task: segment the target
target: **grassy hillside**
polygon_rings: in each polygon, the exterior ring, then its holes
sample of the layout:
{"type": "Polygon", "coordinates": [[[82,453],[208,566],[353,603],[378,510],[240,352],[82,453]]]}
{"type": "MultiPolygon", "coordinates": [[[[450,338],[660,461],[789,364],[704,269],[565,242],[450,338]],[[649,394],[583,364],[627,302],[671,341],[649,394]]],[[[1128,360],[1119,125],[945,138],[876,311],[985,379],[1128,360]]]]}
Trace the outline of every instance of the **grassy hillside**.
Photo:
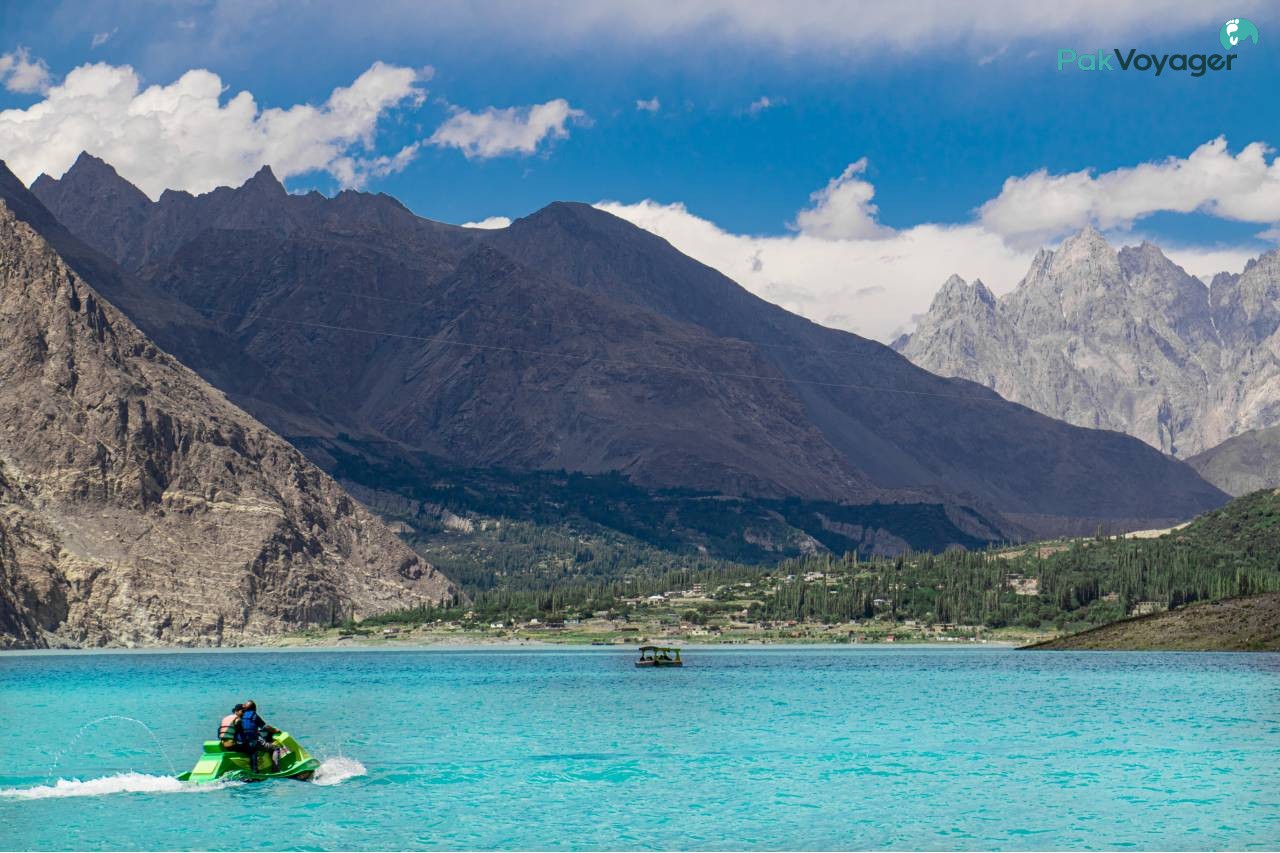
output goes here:
{"type": "Polygon", "coordinates": [[[1026,545],[866,558],[853,549],[842,556],[822,551],[766,565],[714,558],[703,552],[672,552],[601,528],[549,527],[526,521],[452,521],[452,528],[424,537],[421,528],[404,528],[418,550],[457,578],[472,597],[467,605],[401,614],[388,621],[517,622],[530,619],[577,619],[604,612],[624,621],[653,616],[653,595],[683,602],[670,618],[701,629],[746,622],[761,627],[802,624],[847,627],[849,635],[906,624],[950,630],[977,629],[1033,632],[1077,632],[1139,614],[1179,608],[1193,602],[1280,591],[1280,492],[1265,491],[1244,497],[1179,529],[1155,538],[1105,538],[1062,540],[1026,545]]]}
{"type": "Polygon", "coordinates": [[[1165,603],[1170,610],[1125,619],[1034,646],[1049,649],[1257,650],[1280,650],[1280,545],[1280,490],[1264,489],[1239,498],[1222,508],[1202,515],[1185,527],[1155,539],[1112,541],[1093,549],[1086,559],[1067,560],[1077,565],[1129,564],[1131,574],[1149,577],[1168,592],[1165,603]]]}
{"type": "Polygon", "coordinates": [[[1196,604],[1165,612],[1123,620],[1079,633],[1032,645],[1026,648],[1057,650],[1115,650],[1280,651],[1280,593],[1265,593],[1196,604]]]}
{"type": "Polygon", "coordinates": [[[1244,567],[1276,571],[1280,566],[1280,490],[1264,489],[1243,496],[1218,509],[1200,516],[1184,528],[1170,535],[1176,540],[1184,541],[1211,559],[1233,561],[1244,567]]]}

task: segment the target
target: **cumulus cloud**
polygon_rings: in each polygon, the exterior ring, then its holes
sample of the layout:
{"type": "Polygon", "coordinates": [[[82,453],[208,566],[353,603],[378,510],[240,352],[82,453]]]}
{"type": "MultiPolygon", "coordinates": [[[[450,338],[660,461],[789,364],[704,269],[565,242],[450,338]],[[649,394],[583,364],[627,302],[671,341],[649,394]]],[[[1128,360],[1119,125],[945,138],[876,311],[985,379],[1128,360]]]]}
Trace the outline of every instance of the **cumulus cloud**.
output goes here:
{"type": "Polygon", "coordinates": [[[359,187],[370,178],[403,169],[417,149],[417,142],[389,155],[373,154],[377,122],[396,108],[419,105],[426,95],[420,85],[432,76],[430,69],[413,69],[376,62],[349,86],[335,89],[323,104],[261,109],[250,92],[243,91],[224,101],[222,78],[207,70],[190,70],[171,84],[146,87],[132,67],[101,64],[80,65],[32,107],[0,111],[0,156],[18,176],[28,183],[42,172],[59,177],[83,149],[108,161],[126,178],[155,199],[166,187],[200,193],[222,185],[238,185],[267,163],[281,178],[316,171],[330,173],[343,187],[359,187]]]}
{"type": "Polygon", "coordinates": [[[32,94],[43,93],[49,90],[51,83],[50,71],[44,60],[38,58],[32,59],[26,47],[18,47],[16,50],[0,55],[0,80],[8,91],[23,94],[32,94]]]}
{"type": "Polygon", "coordinates": [[[656,112],[660,109],[661,105],[659,98],[655,96],[647,100],[636,100],[635,105],[637,110],[641,111],[656,112]]]}
{"type": "Polygon", "coordinates": [[[830,240],[878,238],[892,234],[892,230],[881,225],[875,220],[879,209],[871,201],[874,195],[874,186],[861,177],[866,171],[868,160],[864,157],[846,167],[842,174],[834,178],[823,188],[811,194],[812,206],[799,212],[792,227],[807,236],[830,240]]]}
{"type": "Polygon", "coordinates": [[[505,228],[511,225],[512,221],[509,217],[503,216],[491,216],[480,220],[467,222],[462,223],[462,227],[485,229],[500,229],[505,228]]]}
{"type": "Polygon", "coordinates": [[[393,155],[367,155],[355,156],[345,155],[334,158],[324,169],[336,179],[339,185],[345,188],[361,188],[370,180],[379,178],[402,171],[419,151],[422,143],[414,142],[403,147],[393,155]]]}
{"type": "MultiPolygon", "coordinates": [[[[780,236],[738,235],[688,211],[683,204],[664,204],[647,200],[630,205],[608,200],[596,206],[661,236],[681,251],[723,273],[762,298],[822,324],[888,342],[912,328],[931,303],[939,287],[954,272],[971,281],[980,277],[997,296],[1011,291],[1028,271],[1035,249],[1015,247],[977,222],[959,225],[922,224],[883,236],[831,239],[802,233],[780,236]]],[[[1219,271],[1240,271],[1255,253],[1245,248],[1210,248],[1163,244],[1164,253],[1190,273],[1207,281],[1219,271]]],[[[1122,245],[1112,234],[1113,245],[1122,245]]]]}
{"type": "Polygon", "coordinates": [[[431,143],[438,146],[459,148],[467,158],[487,159],[507,154],[533,154],[544,140],[565,138],[569,135],[565,124],[571,121],[581,123],[587,120],[586,112],[571,107],[567,100],[560,98],[536,105],[504,108],[490,107],[478,113],[458,109],[430,138],[431,143]]]}
{"type": "Polygon", "coordinates": [[[91,48],[97,48],[109,41],[118,31],[118,26],[108,31],[100,32],[94,34],[91,40],[91,48]]]}
{"type": "Polygon", "coordinates": [[[1135,221],[1157,212],[1201,212],[1227,219],[1265,224],[1280,223],[1280,159],[1263,143],[1253,142],[1233,156],[1223,136],[1199,146],[1186,158],[1173,157],[1097,174],[1090,170],[1053,175],[1044,170],[1006,180],[999,195],[979,207],[979,216],[985,227],[1018,243],[1029,244],[1059,236],[1090,223],[1102,229],[1131,227],[1135,221]]]}
{"type": "MultiPolygon", "coordinates": [[[[926,223],[895,231],[877,223],[873,187],[865,178],[866,158],[856,161],[810,197],[812,205],[796,214],[790,235],[764,236],[733,233],[675,203],[602,201],[596,206],[665,238],[679,250],[720,271],[763,298],[819,323],[888,342],[912,327],[929,306],[942,283],[954,273],[970,281],[980,277],[997,296],[1008,292],[1024,277],[1039,245],[1010,239],[982,218],[963,224],[926,223]]],[[[1239,271],[1256,252],[1247,247],[1208,247],[1171,244],[1153,238],[1173,261],[1206,282],[1220,271],[1239,271]]],[[[1143,235],[1121,232],[1108,235],[1114,246],[1138,242],[1143,235]]],[[[1067,206],[1045,196],[1040,203],[1054,209],[1067,206]]],[[[1253,211],[1257,202],[1246,199],[1235,202],[1253,211]]],[[[1257,161],[1260,153],[1243,157],[1246,166],[1257,161]]]]}
{"type": "MultiPolygon", "coordinates": [[[[1262,253],[1243,247],[1219,246],[1197,246],[1172,243],[1153,237],[1146,237],[1152,242],[1160,246],[1164,254],[1190,274],[1200,279],[1207,284],[1220,272],[1241,272],[1249,261],[1262,253]]],[[[1135,234],[1109,234],[1113,246],[1132,245],[1141,242],[1142,238],[1135,234]]]]}
{"type": "Polygon", "coordinates": [[[1010,288],[1025,274],[1034,253],[1009,247],[1000,237],[974,225],[949,226],[928,224],[872,237],[835,238],[803,232],[779,236],[736,235],[687,210],[683,204],[664,204],[649,200],[633,204],[608,201],[595,205],[666,239],[679,250],[720,271],[763,298],[820,323],[888,342],[911,326],[913,316],[926,310],[941,283],[954,272],[1010,288]]]}

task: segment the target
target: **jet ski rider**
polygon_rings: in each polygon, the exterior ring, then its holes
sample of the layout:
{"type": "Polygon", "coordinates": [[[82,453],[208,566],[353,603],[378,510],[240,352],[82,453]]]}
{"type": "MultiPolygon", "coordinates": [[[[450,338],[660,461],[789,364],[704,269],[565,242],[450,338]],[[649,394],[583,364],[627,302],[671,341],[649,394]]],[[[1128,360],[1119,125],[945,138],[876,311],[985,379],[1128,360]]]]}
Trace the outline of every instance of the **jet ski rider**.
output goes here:
{"type": "Polygon", "coordinates": [[[263,751],[270,754],[273,773],[280,771],[280,759],[286,750],[273,742],[273,737],[281,731],[270,725],[257,714],[255,701],[249,700],[234,706],[232,713],[220,721],[218,733],[219,742],[223,748],[248,754],[252,772],[258,772],[259,756],[263,751]]]}

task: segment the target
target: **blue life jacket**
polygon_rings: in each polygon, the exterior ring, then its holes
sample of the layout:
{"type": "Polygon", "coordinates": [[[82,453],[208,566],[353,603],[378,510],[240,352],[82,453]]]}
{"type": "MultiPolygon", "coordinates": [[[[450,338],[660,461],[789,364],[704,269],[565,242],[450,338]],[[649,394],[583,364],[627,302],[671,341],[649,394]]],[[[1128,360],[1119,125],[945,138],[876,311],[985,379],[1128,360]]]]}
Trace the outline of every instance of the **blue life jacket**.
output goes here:
{"type": "Polygon", "coordinates": [[[242,716],[240,727],[240,733],[243,743],[253,744],[257,742],[260,736],[261,720],[254,710],[245,710],[242,716]]]}

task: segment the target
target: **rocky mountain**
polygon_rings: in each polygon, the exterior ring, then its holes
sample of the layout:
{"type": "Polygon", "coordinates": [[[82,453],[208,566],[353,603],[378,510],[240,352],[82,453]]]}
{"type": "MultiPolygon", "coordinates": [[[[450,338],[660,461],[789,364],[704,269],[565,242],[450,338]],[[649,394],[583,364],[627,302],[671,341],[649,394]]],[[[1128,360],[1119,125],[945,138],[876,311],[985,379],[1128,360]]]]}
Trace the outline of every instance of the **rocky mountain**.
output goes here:
{"type": "Polygon", "coordinates": [[[6,413],[0,428],[0,647],[57,645],[240,644],[286,630],[441,600],[454,587],[317,467],[156,345],[65,260],[41,234],[46,228],[85,267],[109,263],[56,228],[47,210],[0,164],[0,319],[7,333],[0,340],[0,405],[6,413]]]}
{"type": "Polygon", "coordinates": [[[122,284],[143,330],[171,322],[159,311],[192,310],[233,348],[224,354],[175,345],[176,354],[256,416],[328,465],[324,442],[353,441],[384,461],[425,452],[451,465],[523,471],[621,472],[641,487],[857,503],[913,501],[973,506],[987,519],[1003,519],[1005,533],[1141,524],[1188,517],[1225,499],[1190,469],[1120,434],[1075,428],[1005,401],[978,384],[931,375],[880,344],[812,324],[758,298],[649,233],[584,204],[555,203],[503,230],[485,232],[421,220],[386,195],[290,196],[266,169],[238,189],[223,188],[199,197],[168,191],[154,203],[139,195],[107,165],[85,154],[62,178],[40,177],[32,188],[73,233],[123,266],[122,284]],[[245,360],[266,372],[249,383],[221,367],[227,357],[245,360]]]}
{"type": "Polygon", "coordinates": [[[1230,438],[1218,445],[1191,457],[1186,461],[1207,480],[1229,494],[1239,496],[1259,489],[1274,488],[1280,484],[1280,425],[1251,431],[1230,438]]]}
{"type": "Polygon", "coordinates": [[[1116,251],[1093,228],[1087,228],[1052,251],[1040,251],[1016,289],[997,300],[979,280],[971,285],[954,276],[944,284],[914,333],[895,342],[895,348],[922,367],[942,375],[969,378],[1033,409],[1077,425],[1124,431],[1168,453],[1188,458],[1246,431],[1280,423],[1280,250],[1252,261],[1240,275],[1221,274],[1208,287],[1181,269],[1150,242],[1116,251]]]}

